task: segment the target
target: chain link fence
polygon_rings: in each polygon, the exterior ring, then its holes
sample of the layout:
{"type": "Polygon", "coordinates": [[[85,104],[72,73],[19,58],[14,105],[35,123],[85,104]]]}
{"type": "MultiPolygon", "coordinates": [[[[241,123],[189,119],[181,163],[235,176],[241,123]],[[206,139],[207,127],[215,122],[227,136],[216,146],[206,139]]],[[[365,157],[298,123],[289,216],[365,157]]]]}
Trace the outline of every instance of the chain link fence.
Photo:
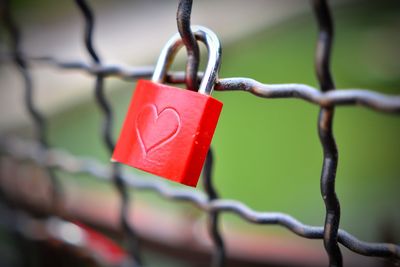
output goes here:
{"type": "MultiPolygon", "coordinates": [[[[85,33],[82,40],[91,61],[66,62],[47,56],[32,58],[24,53],[19,29],[12,15],[9,1],[2,1],[2,19],[10,38],[10,51],[9,60],[13,60],[25,84],[25,104],[35,127],[37,141],[27,141],[3,136],[0,143],[2,155],[21,161],[29,161],[43,167],[50,178],[52,202],[51,214],[56,217],[38,219],[16,209],[5,209],[8,218],[23,219],[25,225],[35,223],[41,225],[41,229],[60,241],[67,242],[66,237],[53,230],[68,226],[68,222],[62,220],[63,209],[63,192],[54,170],[61,170],[70,174],[86,173],[97,179],[113,183],[120,197],[120,214],[119,223],[122,230],[129,258],[123,262],[135,266],[145,266],[142,256],[140,243],[134,226],[135,222],[129,222],[129,206],[133,204],[128,193],[129,188],[153,191],[166,199],[187,202],[192,204],[207,214],[208,229],[214,248],[211,266],[225,266],[227,255],[224,243],[224,234],[220,230],[219,217],[225,213],[234,213],[251,224],[278,225],[301,237],[322,240],[329,260],[329,266],[343,266],[342,254],[339,244],[358,254],[366,256],[388,258],[398,263],[400,259],[400,245],[385,243],[369,243],[358,239],[346,231],[339,229],[340,221],[340,203],[335,191],[335,182],[338,159],[338,152],[332,129],[335,108],[341,106],[358,105],[378,112],[400,114],[400,96],[387,95],[369,90],[359,89],[336,90],[334,80],[330,70],[330,61],[334,31],[333,22],[327,0],[315,0],[311,2],[319,29],[315,57],[316,76],[320,85],[320,90],[304,84],[266,84],[247,78],[219,78],[215,85],[215,90],[227,92],[236,90],[245,91],[262,98],[297,98],[320,107],[318,122],[318,130],[323,152],[323,163],[320,182],[322,199],[326,208],[325,224],[321,226],[306,225],[288,214],[256,211],[239,201],[219,198],[218,192],[213,183],[213,153],[209,151],[204,168],[202,180],[204,187],[204,193],[183,188],[172,187],[160,181],[138,179],[133,175],[122,173],[120,166],[114,163],[106,166],[93,159],[81,158],[49,146],[46,127],[46,121],[37,108],[33,99],[34,90],[31,74],[31,63],[41,63],[58,69],[82,71],[93,77],[95,98],[104,118],[100,137],[111,155],[114,147],[113,126],[113,109],[105,94],[104,82],[109,76],[131,81],[152,76],[153,69],[146,67],[138,67],[130,68],[113,65],[105,65],[95,47],[93,36],[95,23],[93,10],[85,0],[76,0],[77,12],[80,12],[85,22],[85,33]]],[[[189,90],[194,90],[202,76],[198,71],[199,50],[190,28],[190,17],[193,1],[180,0],[177,15],[178,28],[188,53],[186,72],[169,72],[167,79],[169,83],[177,84],[186,83],[189,90]]],[[[36,238],[33,234],[24,230],[20,223],[10,219],[2,222],[30,238],[36,238]]],[[[84,248],[86,244],[81,240],[73,245],[84,248]]],[[[6,195],[2,192],[1,198],[7,203],[6,195]]],[[[100,261],[99,265],[108,265],[100,261]]]]}

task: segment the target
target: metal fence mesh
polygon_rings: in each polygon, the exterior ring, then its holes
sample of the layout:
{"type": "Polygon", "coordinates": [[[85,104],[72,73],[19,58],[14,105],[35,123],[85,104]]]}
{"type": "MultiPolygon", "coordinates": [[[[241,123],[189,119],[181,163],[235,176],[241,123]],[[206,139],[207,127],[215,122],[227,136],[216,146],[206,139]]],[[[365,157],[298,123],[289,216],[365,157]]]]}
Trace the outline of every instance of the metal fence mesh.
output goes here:
{"type": "MultiPolygon", "coordinates": [[[[50,148],[46,136],[46,121],[38,110],[33,99],[34,90],[30,70],[30,63],[40,63],[64,70],[70,69],[85,72],[94,77],[94,90],[96,101],[103,114],[103,122],[101,134],[104,144],[111,154],[114,147],[113,126],[113,109],[105,95],[104,80],[110,76],[130,80],[152,76],[152,69],[145,67],[128,68],[103,64],[93,42],[93,32],[95,24],[93,11],[85,0],[76,0],[77,10],[81,13],[85,23],[85,33],[82,39],[92,62],[63,62],[51,57],[30,58],[22,52],[21,37],[17,24],[13,19],[8,1],[2,1],[2,19],[10,37],[10,57],[16,64],[25,84],[25,104],[36,129],[37,142],[30,142],[7,138],[1,138],[1,152],[18,160],[28,160],[46,168],[52,184],[53,214],[60,215],[62,208],[62,189],[57,181],[54,170],[59,169],[69,173],[86,173],[97,179],[113,182],[120,197],[120,222],[131,258],[133,267],[145,265],[141,257],[141,252],[134,224],[128,222],[128,207],[133,204],[128,194],[128,188],[153,191],[165,198],[189,202],[208,214],[208,230],[214,246],[212,266],[225,266],[226,254],[223,235],[219,228],[219,218],[222,213],[234,213],[249,223],[268,225],[279,225],[299,236],[310,239],[322,239],[329,259],[329,266],[343,266],[339,243],[356,253],[367,256],[390,258],[395,262],[400,261],[400,246],[395,244],[363,242],[344,230],[339,229],[340,217],[340,205],[335,190],[335,182],[338,159],[338,153],[332,129],[335,107],[345,105],[358,105],[380,112],[400,114],[400,96],[391,96],[368,90],[358,89],[335,90],[334,82],[330,69],[330,61],[333,33],[333,22],[327,2],[323,0],[313,0],[312,4],[319,30],[315,58],[316,75],[320,85],[320,90],[304,84],[264,84],[248,78],[223,78],[216,81],[215,90],[222,91],[242,90],[263,98],[298,98],[319,106],[318,130],[323,152],[323,163],[321,175],[321,193],[326,209],[325,225],[321,226],[305,225],[291,216],[283,213],[261,212],[253,210],[240,201],[219,198],[218,193],[212,182],[213,153],[211,149],[208,154],[203,173],[204,193],[191,191],[184,188],[172,188],[168,184],[157,181],[138,180],[136,177],[122,173],[119,165],[104,166],[93,159],[83,159],[56,149],[50,148]]],[[[202,76],[197,72],[199,51],[190,30],[190,15],[193,1],[181,0],[178,9],[178,27],[189,55],[186,73],[174,72],[168,74],[167,80],[171,83],[187,83],[189,89],[195,88],[198,80],[202,76]]]]}

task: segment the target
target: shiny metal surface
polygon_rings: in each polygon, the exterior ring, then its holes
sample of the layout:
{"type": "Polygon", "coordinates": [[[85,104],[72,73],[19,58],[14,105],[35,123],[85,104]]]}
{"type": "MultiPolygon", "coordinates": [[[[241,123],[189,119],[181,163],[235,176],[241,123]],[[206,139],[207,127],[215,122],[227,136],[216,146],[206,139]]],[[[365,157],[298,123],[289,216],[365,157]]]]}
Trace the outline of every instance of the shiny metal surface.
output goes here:
{"type": "MultiPolygon", "coordinates": [[[[216,35],[210,30],[201,26],[192,26],[192,31],[196,38],[207,46],[208,52],[208,62],[199,87],[198,92],[201,94],[211,95],[215,82],[217,78],[221,62],[221,45],[216,35]]],[[[162,83],[166,82],[167,72],[178,50],[184,45],[179,33],[175,33],[168,41],[162,50],[156,64],[152,78],[152,82],[162,83]]]]}

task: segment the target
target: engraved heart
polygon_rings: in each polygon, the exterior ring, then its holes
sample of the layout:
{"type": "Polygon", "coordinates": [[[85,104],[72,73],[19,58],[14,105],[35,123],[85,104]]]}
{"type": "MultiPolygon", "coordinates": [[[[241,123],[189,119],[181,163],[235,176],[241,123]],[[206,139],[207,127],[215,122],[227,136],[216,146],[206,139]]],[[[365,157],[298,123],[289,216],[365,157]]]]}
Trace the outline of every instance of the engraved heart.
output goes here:
{"type": "Polygon", "coordinates": [[[136,130],[139,141],[142,148],[146,155],[155,150],[161,147],[175,138],[179,131],[181,124],[181,120],[179,114],[175,109],[171,107],[167,107],[158,112],[156,105],[152,104],[148,104],[143,107],[139,113],[136,119],[136,130]]]}

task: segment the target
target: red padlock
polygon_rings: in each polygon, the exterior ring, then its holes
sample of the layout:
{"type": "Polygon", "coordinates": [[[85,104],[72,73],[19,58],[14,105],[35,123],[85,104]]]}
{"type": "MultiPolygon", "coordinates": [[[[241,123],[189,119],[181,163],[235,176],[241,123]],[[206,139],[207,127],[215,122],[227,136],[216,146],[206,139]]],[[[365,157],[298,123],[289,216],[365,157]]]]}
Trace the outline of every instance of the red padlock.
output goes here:
{"type": "Polygon", "coordinates": [[[166,73],[178,50],[183,45],[179,34],[175,34],[168,42],[162,51],[158,61],[151,81],[139,80],[133,96],[117,143],[112,157],[112,161],[117,161],[159,176],[190,186],[196,186],[214,133],[223,104],[210,96],[213,89],[220,66],[221,48],[219,41],[215,34],[207,28],[197,26],[192,28],[195,38],[206,44],[208,51],[208,63],[205,70],[204,77],[197,92],[182,89],[162,84],[166,78],[166,73]]]}

